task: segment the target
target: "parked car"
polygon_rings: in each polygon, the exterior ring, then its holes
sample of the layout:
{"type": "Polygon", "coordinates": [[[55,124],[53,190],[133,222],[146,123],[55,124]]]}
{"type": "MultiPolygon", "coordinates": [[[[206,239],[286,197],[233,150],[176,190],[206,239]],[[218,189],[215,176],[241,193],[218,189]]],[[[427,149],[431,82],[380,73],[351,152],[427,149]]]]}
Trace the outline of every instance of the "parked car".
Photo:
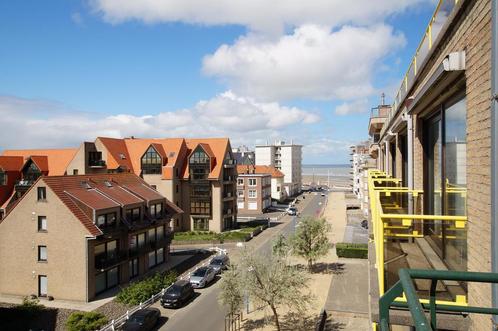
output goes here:
{"type": "Polygon", "coordinates": [[[210,262],[210,266],[214,269],[215,273],[218,274],[227,269],[230,264],[229,257],[225,254],[221,254],[212,258],[210,262]]]}
{"type": "Polygon", "coordinates": [[[193,297],[195,293],[193,288],[189,281],[185,280],[179,280],[168,288],[165,293],[162,297],[160,301],[161,305],[166,308],[171,307],[179,307],[186,303],[189,299],[193,297]]]}
{"type": "Polygon", "coordinates": [[[287,210],[287,214],[292,216],[296,216],[297,214],[297,209],[293,207],[289,207],[287,210]]]}
{"type": "Polygon", "coordinates": [[[132,314],[129,318],[124,324],[122,328],[123,331],[145,331],[153,329],[157,323],[161,315],[159,309],[155,308],[144,308],[146,309],[141,309],[132,314]]]}
{"type": "Polygon", "coordinates": [[[190,276],[190,281],[191,285],[195,288],[202,288],[204,287],[214,280],[216,273],[214,269],[210,266],[205,266],[197,268],[190,276]]]}

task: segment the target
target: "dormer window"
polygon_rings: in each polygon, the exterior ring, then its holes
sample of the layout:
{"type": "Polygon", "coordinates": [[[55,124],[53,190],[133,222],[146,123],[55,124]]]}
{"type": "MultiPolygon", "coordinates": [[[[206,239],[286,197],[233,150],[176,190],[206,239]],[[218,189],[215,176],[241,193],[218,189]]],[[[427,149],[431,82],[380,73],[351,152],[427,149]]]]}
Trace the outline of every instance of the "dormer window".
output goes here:
{"type": "Polygon", "coordinates": [[[0,169],[0,186],[4,186],[7,185],[7,175],[4,171],[0,169]]]}
{"type": "Polygon", "coordinates": [[[162,158],[152,146],[150,146],[146,152],[142,157],[141,161],[141,165],[142,173],[145,174],[161,174],[162,172],[162,158]]]}
{"type": "Polygon", "coordinates": [[[24,179],[30,181],[35,181],[39,177],[41,176],[41,172],[40,170],[33,161],[30,161],[30,162],[29,166],[25,168],[23,175],[24,179]]]}
{"type": "Polygon", "coordinates": [[[110,213],[106,214],[97,216],[97,226],[100,228],[104,228],[114,226],[116,223],[116,213],[110,213]]]}
{"type": "Polygon", "coordinates": [[[202,148],[198,147],[195,151],[191,156],[189,161],[190,175],[191,179],[208,179],[210,171],[210,159],[208,155],[204,152],[202,148]]]}

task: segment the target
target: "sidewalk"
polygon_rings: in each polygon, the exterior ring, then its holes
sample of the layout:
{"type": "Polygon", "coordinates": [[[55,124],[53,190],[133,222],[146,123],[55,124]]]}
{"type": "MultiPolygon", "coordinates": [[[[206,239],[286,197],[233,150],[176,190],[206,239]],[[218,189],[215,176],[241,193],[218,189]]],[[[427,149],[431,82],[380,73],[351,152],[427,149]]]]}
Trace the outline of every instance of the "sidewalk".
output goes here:
{"type": "MultiPolygon", "coordinates": [[[[332,257],[328,262],[335,266],[324,307],[329,316],[325,330],[370,330],[368,314],[368,260],[338,258],[334,248],[332,257]]],[[[346,231],[348,227],[347,223],[346,198],[344,192],[332,192],[329,196],[329,202],[323,215],[332,226],[332,231],[329,237],[331,241],[334,245],[339,242],[343,242],[347,235],[346,231]]]]}

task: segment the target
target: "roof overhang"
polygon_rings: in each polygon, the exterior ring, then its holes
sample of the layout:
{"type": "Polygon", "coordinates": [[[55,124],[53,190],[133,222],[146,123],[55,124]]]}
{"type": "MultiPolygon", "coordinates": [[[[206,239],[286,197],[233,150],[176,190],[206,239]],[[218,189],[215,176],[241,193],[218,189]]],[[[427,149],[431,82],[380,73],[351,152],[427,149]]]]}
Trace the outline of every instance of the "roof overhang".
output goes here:
{"type": "Polygon", "coordinates": [[[465,72],[466,67],[465,60],[465,51],[453,52],[446,56],[442,62],[436,69],[426,82],[414,96],[410,97],[412,100],[407,108],[407,114],[418,114],[432,104],[434,100],[444,95],[450,94],[460,87],[455,83],[465,72]]]}

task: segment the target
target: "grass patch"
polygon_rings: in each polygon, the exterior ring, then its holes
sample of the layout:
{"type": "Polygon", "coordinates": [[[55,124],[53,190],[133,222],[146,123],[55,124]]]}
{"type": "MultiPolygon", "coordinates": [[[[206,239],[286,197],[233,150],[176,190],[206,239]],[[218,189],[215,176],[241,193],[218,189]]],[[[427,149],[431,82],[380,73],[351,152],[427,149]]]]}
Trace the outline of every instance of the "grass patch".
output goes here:
{"type": "Polygon", "coordinates": [[[210,242],[218,242],[222,243],[226,241],[246,241],[263,231],[267,226],[266,224],[264,225],[244,224],[240,226],[240,229],[220,233],[216,233],[209,231],[196,231],[180,232],[176,232],[174,236],[174,241],[180,242],[182,241],[203,242],[201,241],[210,242]]]}
{"type": "Polygon", "coordinates": [[[354,258],[367,259],[368,257],[368,245],[366,244],[341,243],[340,243],[336,243],[336,253],[338,257],[350,258],[354,258]]]}

